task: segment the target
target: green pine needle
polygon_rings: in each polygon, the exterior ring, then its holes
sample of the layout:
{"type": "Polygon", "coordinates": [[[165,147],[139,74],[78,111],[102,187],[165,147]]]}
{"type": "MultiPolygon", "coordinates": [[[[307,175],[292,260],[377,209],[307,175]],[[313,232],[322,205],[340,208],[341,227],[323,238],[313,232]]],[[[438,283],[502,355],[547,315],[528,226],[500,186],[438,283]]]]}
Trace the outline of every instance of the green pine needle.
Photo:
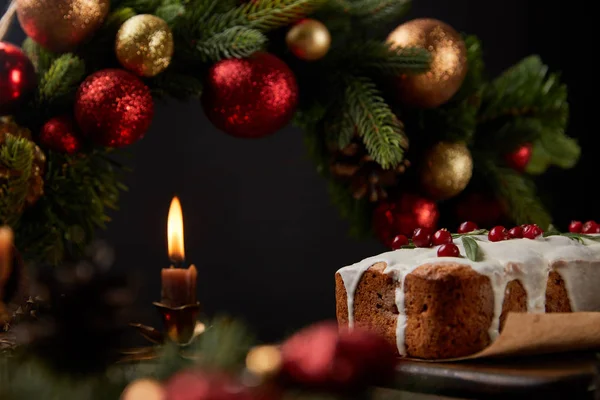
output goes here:
{"type": "Polygon", "coordinates": [[[64,54],[55,60],[52,65],[42,78],[38,90],[38,100],[40,104],[47,105],[53,101],[51,100],[57,99],[75,92],[80,82],[84,79],[85,67],[83,60],[71,54],[64,54]]]}
{"type": "Polygon", "coordinates": [[[341,52],[347,55],[341,62],[355,63],[357,69],[362,70],[376,74],[382,74],[392,77],[397,77],[403,74],[416,74],[425,72],[430,68],[431,55],[427,50],[419,48],[399,48],[395,49],[391,48],[389,44],[377,41],[367,41],[354,46],[345,47],[341,52]]]}
{"type": "Polygon", "coordinates": [[[25,205],[26,197],[30,187],[30,180],[34,157],[34,143],[27,139],[15,136],[10,134],[6,134],[5,142],[0,148],[0,166],[7,171],[7,178],[0,180],[0,221],[4,224],[14,226],[18,220],[25,205]]]}
{"type": "MultiPolygon", "coordinates": [[[[404,153],[407,147],[407,139],[403,131],[403,125],[396,117],[384,100],[373,82],[363,77],[355,77],[348,79],[345,97],[345,106],[344,115],[351,120],[356,132],[362,139],[371,157],[385,169],[393,168],[402,162],[404,158],[404,153]]],[[[344,126],[349,128],[349,124],[344,126]]]]}
{"type": "Polygon", "coordinates": [[[196,47],[203,61],[211,61],[215,62],[227,58],[242,58],[250,56],[255,52],[263,49],[267,42],[266,36],[259,31],[255,29],[240,26],[236,26],[225,30],[212,36],[206,40],[198,43],[196,47]]]}
{"type": "Polygon", "coordinates": [[[24,41],[22,45],[22,49],[31,61],[35,68],[36,72],[40,75],[45,74],[58,56],[46,50],[30,38],[28,36],[24,41]]]}

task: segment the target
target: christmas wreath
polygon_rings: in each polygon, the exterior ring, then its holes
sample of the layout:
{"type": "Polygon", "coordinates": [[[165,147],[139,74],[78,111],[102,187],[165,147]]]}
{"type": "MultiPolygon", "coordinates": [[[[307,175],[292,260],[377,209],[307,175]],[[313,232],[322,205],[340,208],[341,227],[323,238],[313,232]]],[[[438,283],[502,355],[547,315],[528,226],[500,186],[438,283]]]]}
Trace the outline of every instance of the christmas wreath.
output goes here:
{"type": "Polygon", "coordinates": [[[115,151],[142,139],[151,123],[156,99],[167,96],[183,99],[199,97],[208,119],[223,132],[243,139],[268,136],[292,121],[302,127],[319,172],[330,182],[331,198],[356,235],[375,234],[388,246],[398,234],[410,235],[416,227],[432,228],[440,221],[468,221],[487,226],[504,219],[547,227],[552,220],[535,190],[534,177],[553,165],[568,169],[576,163],[580,150],[576,142],[564,134],[568,116],[565,85],[535,56],[530,56],[491,81],[485,75],[480,42],[476,37],[460,35],[450,26],[435,19],[416,19],[397,25],[409,10],[409,0],[14,0],[0,27],[0,36],[14,13],[28,37],[20,47],[0,41],[0,222],[15,228],[17,245],[26,258],[57,263],[80,250],[92,239],[94,231],[108,222],[107,211],[118,206],[123,167],[114,160],[115,151]]]}

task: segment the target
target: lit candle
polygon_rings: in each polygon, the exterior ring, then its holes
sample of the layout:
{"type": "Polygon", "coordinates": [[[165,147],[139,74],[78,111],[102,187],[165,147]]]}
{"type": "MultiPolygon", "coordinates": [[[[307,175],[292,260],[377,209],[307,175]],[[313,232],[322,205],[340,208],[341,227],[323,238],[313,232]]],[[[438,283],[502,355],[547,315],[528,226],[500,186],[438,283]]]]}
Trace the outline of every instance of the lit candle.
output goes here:
{"type": "Polygon", "coordinates": [[[170,268],[162,269],[162,303],[171,307],[177,307],[196,303],[196,290],[197,272],[195,266],[193,265],[186,269],[184,265],[185,258],[183,220],[181,205],[178,198],[174,197],[171,204],[168,216],[167,230],[168,242],[168,251],[169,257],[173,263],[170,268]]]}

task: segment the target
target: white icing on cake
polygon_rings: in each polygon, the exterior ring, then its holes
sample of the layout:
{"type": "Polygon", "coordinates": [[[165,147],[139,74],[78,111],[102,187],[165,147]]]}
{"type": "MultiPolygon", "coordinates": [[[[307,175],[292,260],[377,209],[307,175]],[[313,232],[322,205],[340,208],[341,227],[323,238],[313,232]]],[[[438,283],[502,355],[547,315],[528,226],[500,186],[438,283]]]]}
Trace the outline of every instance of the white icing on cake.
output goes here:
{"type": "Polygon", "coordinates": [[[381,254],[340,269],[339,271],[347,293],[349,327],[354,327],[354,295],[359,282],[364,272],[379,261],[387,264],[384,273],[392,275],[397,283],[395,301],[398,312],[396,335],[398,351],[402,355],[406,354],[404,339],[406,320],[404,304],[404,281],[406,276],[420,266],[428,264],[434,265],[457,264],[469,266],[477,272],[489,278],[494,296],[494,315],[488,332],[492,341],[499,335],[499,322],[507,284],[516,279],[520,281],[527,294],[527,311],[533,313],[545,313],[546,286],[549,272],[554,267],[564,280],[571,304],[572,311],[600,311],[600,295],[595,294],[600,283],[600,243],[589,239],[584,239],[584,244],[564,236],[552,236],[535,239],[514,239],[491,243],[486,236],[471,236],[476,239],[483,258],[475,263],[466,257],[461,237],[454,240],[460,251],[461,258],[445,257],[437,257],[437,246],[429,248],[402,249],[381,254]]]}

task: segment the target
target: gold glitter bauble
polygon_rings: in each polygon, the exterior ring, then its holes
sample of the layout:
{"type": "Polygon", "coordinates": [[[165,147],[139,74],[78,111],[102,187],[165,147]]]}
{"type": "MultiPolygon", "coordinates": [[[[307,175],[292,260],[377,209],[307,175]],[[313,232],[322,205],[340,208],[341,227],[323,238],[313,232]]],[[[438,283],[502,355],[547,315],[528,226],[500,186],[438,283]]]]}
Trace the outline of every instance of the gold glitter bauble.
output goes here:
{"type": "Polygon", "coordinates": [[[160,18],[149,14],[142,14],[128,19],[121,27],[117,34],[115,49],[117,57],[122,66],[140,76],[151,77],[156,75],[163,71],[169,66],[174,50],[174,44],[172,32],[166,22],[160,18]]]}
{"type": "Polygon", "coordinates": [[[166,400],[166,392],[162,385],[157,381],[149,379],[139,379],[129,384],[122,393],[120,399],[123,400],[166,400]]]}
{"type": "Polygon", "coordinates": [[[265,378],[273,376],[279,372],[282,362],[281,352],[277,346],[269,345],[265,345],[261,346],[258,346],[250,350],[247,355],[246,362],[246,368],[255,375],[265,378]]]}
{"type": "Polygon", "coordinates": [[[110,0],[17,0],[17,15],[24,32],[35,41],[48,50],[61,53],[72,50],[89,37],[101,26],[110,8],[110,0]]]}
{"type": "Polygon", "coordinates": [[[326,55],[330,48],[331,42],[330,32],[324,24],[316,20],[310,19],[305,19],[292,27],[288,32],[286,36],[286,42],[289,49],[295,56],[303,60],[310,61],[318,60],[326,55]]]}
{"type": "Polygon", "coordinates": [[[452,27],[445,23],[434,19],[415,19],[399,26],[388,36],[387,41],[394,47],[404,48],[409,47],[417,47],[427,49],[432,55],[430,70],[424,74],[412,75],[404,75],[397,78],[397,93],[401,101],[412,106],[424,108],[435,108],[447,102],[458,90],[462,84],[467,72],[467,52],[465,44],[462,38],[452,27]]]}
{"type": "MultiPolygon", "coordinates": [[[[29,185],[25,197],[25,202],[18,210],[10,210],[13,212],[22,212],[24,206],[32,206],[44,193],[44,182],[43,178],[46,160],[46,156],[38,146],[33,143],[31,136],[31,132],[27,129],[19,126],[8,117],[0,117],[0,148],[5,144],[6,140],[7,134],[24,138],[32,142],[34,156],[30,176],[28,181],[29,185]]],[[[4,166],[0,166],[0,182],[13,178],[19,177],[23,171],[9,169],[4,166]]],[[[5,195],[0,188],[0,197],[5,195]]]]}
{"type": "Polygon", "coordinates": [[[444,200],[455,196],[464,190],[472,177],[473,163],[470,151],[465,144],[459,143],[439,142],[428,151],[423,159],[420,174],[421,185],[430,196],[437,200],[444,200]]]}

